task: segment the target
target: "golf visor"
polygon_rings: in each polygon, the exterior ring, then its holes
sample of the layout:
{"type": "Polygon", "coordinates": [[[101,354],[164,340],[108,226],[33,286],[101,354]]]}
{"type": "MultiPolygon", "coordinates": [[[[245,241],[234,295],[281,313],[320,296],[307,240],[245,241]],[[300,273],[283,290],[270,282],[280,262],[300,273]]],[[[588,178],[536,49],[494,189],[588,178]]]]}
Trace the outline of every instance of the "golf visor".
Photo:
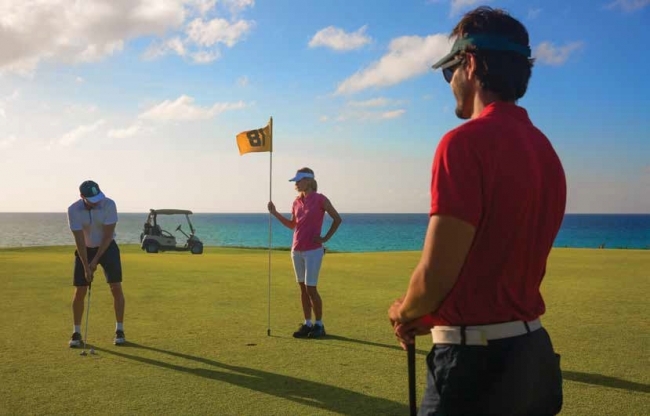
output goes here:
{"type": "Polygon", "coordinates": [[[300,180],[305,178],[309,178],[313,179],[314,177],[314,175],[310,173],[302,172],[297,172],[296,176],[288,180],[291,181],[297,182],[300,181],[300,180]]]}
{"type": "Polygon", "coordinates": [[[528,58],[532,57],[530,47],[512,41],[505,37],[500,35],[480,34],[472,34],[457,38],[454,43],[450,52],[431,67],[434,69],[443,69],[455,64],[457,60],[455,58],[457,54],[466,51],[469,46],[473,46],[480,50],[509,51],[517,53],[528,58]]]}

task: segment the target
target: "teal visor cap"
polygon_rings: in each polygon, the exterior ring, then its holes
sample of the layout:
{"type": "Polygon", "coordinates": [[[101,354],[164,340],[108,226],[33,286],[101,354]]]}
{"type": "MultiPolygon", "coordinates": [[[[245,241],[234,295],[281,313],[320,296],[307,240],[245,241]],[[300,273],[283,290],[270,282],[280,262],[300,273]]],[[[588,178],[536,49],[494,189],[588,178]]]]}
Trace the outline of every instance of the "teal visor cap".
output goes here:
{"type": "Polygon", "coordinates": [[[457,38],[452,47],[451,51],[431,67],[434,69],[443,69],[455,61],[454,57],[459,53],[465,51],[470,46],[474,46],[479,50],[508,51],[517,53],[528,58],[532,57],[530,47],[512,41],[503,36],[486,34],[473,34],[457,38]]]}

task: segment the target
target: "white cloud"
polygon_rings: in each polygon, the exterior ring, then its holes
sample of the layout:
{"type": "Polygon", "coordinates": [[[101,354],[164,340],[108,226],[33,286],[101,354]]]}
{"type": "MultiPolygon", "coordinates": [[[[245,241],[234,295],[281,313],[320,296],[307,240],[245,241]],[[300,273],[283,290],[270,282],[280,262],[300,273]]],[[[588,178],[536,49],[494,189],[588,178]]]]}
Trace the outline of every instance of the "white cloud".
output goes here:
{"type": "Polygon", "coordinates": [[[384,119],[392,119],[401,117],[401,116],[407,111],[403,109],[399,109],[397,110],[389,111],[381,113],[381,118],[384,119]]]}
{"type": "Polygon", "coordinates": [[[30,76],[41,62],[48,60],[67,63],[88,62],[96,61],[121,51],[126,41],[142,36],[161,35],[170,30],[180,27],[187,16],[183,0],[136,0],[126,1],[104,0],[86,0],[79,2],[64,0],[33,1],[19,0],[5,0],[0,3],[0,25],[2,32],[0,39],[0,72],[12,72],[30,76]]]}
{"type": "Polygon", "coordinates": [[[175,37],[168,40],[167,39],[166,45],[169,49],[173,51],[177,54],[181,56],[185,55],[186,52],[183,43],[179,37],[175,37]]]}
{"type": "Polygon", "coordinates": [[[399,37],[391,41],[388,52],[377,61],[371,64],[368,68],[361,70],[339,84],[335,94],[348,94],[357,92],[365,89],[383,87],[394,85],[427,72],[433,63],[450,51],[450,42],[448,36],[443,34],[436,34],[425,37],[412,36],[399,37]]]}
{"type": "Polygon", "coordinates": [[[84,83],[85,81],[85,79],[83,77],[79,76],[77,76],[75,80],[78,83],[84,83]]]}
{"type": "Polygon", "coordinates": [[[216,1],[217,0],[193,0],[192,3],[197,11],[198,11],[200,15],[204,15],[206,14],[215,7],[216,1]]]}
{"type": "Polygon", "coordinates": [[[543,10],[540,8],[530,8],[529,7],[527,16],[528,20],[532,20],[537,18],[541,12],[543,10]]]}
{"type": "Polygon", "coordinates": [[[202,50],[204,51],[199,51],[191,54],[192,62],[199,64],[206,64],[214,61],[220,58],[221,55],[219,51],[210,51],[202,50]]]}
{"type": "Polygon", "coordinates": [[[77,55],[75,59],[76,62],[83,62],[87,63],[92,62],[96,62],[100,60],[106,56],[109,56],[121,51],[123,49],[124,43],[121,39],[113,42],[108,42],[102,45],[93,44],[87,46],[81,51],[77,55]]]}
{"type": "Polygon", "coordinates": [[[564,64],[574,52],[575,52],[583,48],[583,42],[579,41],[571,42],[563,46],[557,46],[549,42],[543,42],[537,46],[533,55],[537,62],[549,65],[558,66],[564,64]]]}
{"type": "Polygon", "coordinates": [[[329,119],[329,117],[325,115],[321,116],[320,115],[319,121],[322,122],[327,122],[329,119]]]}
{"type": "Polygon", "coordinates": [[[5,101],[7,102],[12,101],[18,98],[20,95],[18,90],[14,90],[10,96],[6,97],[5,101]]]}
{"type": "Polygon", "coordinates": [[[15,100],[19,97],[19,93],[18,90],[14,90],[11,95],[7,96],[3,98],[0,98],[0,117],[5,118],[6,118],[6,105],[15,100]]]}
{"type": "Polygon", "coordinates": [[[488,2],[488,0],[451,0],[451,6],[450,15],[453,16],[458,14],[465,9],[475,6],[479,4],[484,4],[488,2]]]}
{"type": "Polygon", "coordinates": [[[606,8],[610,9],[619,8],[626,12],[631,12],[642,9],[650,4],[650,0],[616,0],[606,6],[606,8]]]}
{"type": "Polygon", "coordinates": [[[71,118],[92,114],[98,112],[98,107],[93,104],[70,104],[63,107],[63,113],[67,116],[71,116],[71,118]]]}
{"type": "Polygon", "coordinates": [[[338,116],[336,120],[340,122],[351,121],[353,120],[358,121],[377,121],[388,120],[398,118],[405,114],[406,110],[402,109],[395,109],[397,110],[383,111],[371,111],[365,110],[361,111],[357,110],[350,110],[346,111],[338,116]]]}
{"type": "Polygon", "coordinates": [[[346,33],[343,29],[337,28],[332,25],[317,32],[309,42],[309,47],[326,47],[338,51],[348,51],[360,48],[371,42],[371,38],[365,34],[367,26],[362,27],[356,31],[351,33],[346,33]]]}
{"type": "MultiPolygon", "coordinates": [[[[222,18],[216,18],[209,20],[205,20],[202,13],[202,17],[193,19],[184,29],[183,38],[178,36],[152,44],[142,56],[146,59],[154,59],[172,53],[181,56],[188,56],[193,63],[206,64],[221,58],[221,53],[217,47],[221,44],[231,48],[245,38],[252,30],[255,25],[255,21],[239,20],[232,22],[222,18]]],[[[208,7],[214,7],[215,2],[200,2],[199,9],[203,10],[208,7]]],[[[243,7],[240,3],[234,2],[234,8],[243,7]]]]}
{"type": "Polygon", "coordinates": [[[243,87],[247,87],[249,84],[249,80],[247,76],[242,76],[237,79],[237,85],[243,87]]]}
{"type": "Polygon", "coordinates": [[[108,131],[107,136],[113,138],[122,139],[132,137],[134,136],[142,130],[142,123],[136,123],[124,129],[112,129],[108,131]]]}
{"type": "Polygon", "coordinates": [[[89,0],[80,1],[60,0],[1,0],[0,7],[0,74],[9,72],[31,77],[38,66],[45,61],[55,61],[69,64],[95,62],[121,52],[130,40],[141,37],[161,37],[171,32],[171,38],[154,41],[144,54],[144,58],[151,59],[171,53],[189,57],[194,63],[207,63],[219,58],[220,52],[212,47],[221,44],[232,47],[243,39],[254,27],[253,21],[216,18],[210,19],[206,16],[220,5],[233,15],[255,5],[254,0],[89,0]]]}
{"type": "Polygon", "coordinates": [[[254,21],[239,20],[232,23],[225,19],[217,18],[208,21],[198,18],[189,23],[187,30],[187,35],[189,40],[200,46],[208,47],[220,43],[224,44],[229,47],[233,46],[241,40],[250,32],[254,25],[254,21]]]}
{"type": "Polygon", "coordinates": [[[253,7],[256,1],[252,0],[221,0],[220,3],[224,4],[227,9],[234,15],[244,10],[249,7],[253,7]]]}
{"type": "Polygon", "coordinates": [[[0,139],[0,148],[7,148],[11,146],[16,140],[16,137],[12,135],[4,139],[0,139]]]}
{"type": "Polygon", "coordinates": [[[390,100],[386,98],[380,97],[363,101],[352,101],[348,102],[348,105],[354,107],[380,107],[388,105],[390,102],[390,100]]]}
{"type": "Polygon", "coordinates": [[[245,103],[241,101],[233,103],[216,103],[209,107],[202,107],[193,104],[194,99],[186,95],[183,95],[174,101],[166,100],[139,115],[138,118],[144,120],[167,121],[183,121],[206,120],[214,117],[226,111],[242,109],[246,107],[245,103]]]}
{"type": "Polygon", "coordinates": [[[183,39],[182,41],[180,37],[176,36],[169,39],[150,45],[144,53],[143,56],[144,59],[154,59],[166,55],[171,52],[175,53],[180,56],[185,56],[187,53],[183,39]]]}
{"type": "Polygon", "coordinates": [[[63,135],[57,142],[62,146],[69,146],[73,144],[89,134],[96,131],[105,124],[105,120],[101,119],[92,124],[85,125],[81,125],[77,127],[69,132],[63,135]]]}

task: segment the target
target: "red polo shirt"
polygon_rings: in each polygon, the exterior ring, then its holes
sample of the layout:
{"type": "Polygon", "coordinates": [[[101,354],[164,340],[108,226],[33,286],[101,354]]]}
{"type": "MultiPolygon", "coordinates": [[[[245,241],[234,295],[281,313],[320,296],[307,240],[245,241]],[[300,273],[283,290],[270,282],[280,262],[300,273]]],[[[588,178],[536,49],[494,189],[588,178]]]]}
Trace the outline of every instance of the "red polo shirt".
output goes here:
{"type": "Polygon", "coordinates": [[[433,160],[430,215],[449,215],[465,221],[476,227],[474,241],[455,285],[436,312],[432,314],[435,325],[476,325],[521,320],[532,320],[545,313],[545,305],[540,292],[540,285],[545,273],[547,258],[564,216],[566,197],[566,185],[564,172],[560,160],[546,136],[532,124],[525,109],[510,103],[498,102],[488,105],[480,115],[446,134],[440,142],[433,160]]]}

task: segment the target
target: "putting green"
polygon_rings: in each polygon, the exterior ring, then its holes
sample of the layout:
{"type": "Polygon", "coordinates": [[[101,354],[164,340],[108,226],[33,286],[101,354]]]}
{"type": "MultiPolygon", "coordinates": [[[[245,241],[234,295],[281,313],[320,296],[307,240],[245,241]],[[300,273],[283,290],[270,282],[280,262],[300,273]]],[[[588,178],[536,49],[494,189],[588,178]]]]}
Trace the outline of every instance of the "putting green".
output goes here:
{"type": "MultiPolygon", "coordinates": [[[[99,273],[93,286],[88,339],[97,354],[83,357],[66,347],[71,331],[71,297],[72,247],[47,247],[0,250],[0,309],[4,330],[0,345],[0,414],[87,415],[295,415],[393,415],[408,414],[406,353],[396,346],[385,313],[391,301],[405,290],[410,271],[420,256],[414,252],[368,253],[330,253],[325,258],[319,288],[324,301],[324,321],[329,336],[319,340],[296,340],[290,336],[302,319],[288,251],[272,252],[271,337],[267,336],[268,288],[268,251],[208,247],[201,257],[185,253],[144,254],[137,246],[122,247],[126,309],[125,329],[128,346],[113,347],[114,322],[111,296],[99,273]]],[[[650,251],[555,249],[552,254],[543,290],[549,312],[542,318],[562,358],[565,383],[565,415],[642,415],[650,408],[649,335],[650,251]]],[[[417,373],[419,398],[426,384],[424,357],[432,343],[425,337],[418,339],[417,373]]]]}

